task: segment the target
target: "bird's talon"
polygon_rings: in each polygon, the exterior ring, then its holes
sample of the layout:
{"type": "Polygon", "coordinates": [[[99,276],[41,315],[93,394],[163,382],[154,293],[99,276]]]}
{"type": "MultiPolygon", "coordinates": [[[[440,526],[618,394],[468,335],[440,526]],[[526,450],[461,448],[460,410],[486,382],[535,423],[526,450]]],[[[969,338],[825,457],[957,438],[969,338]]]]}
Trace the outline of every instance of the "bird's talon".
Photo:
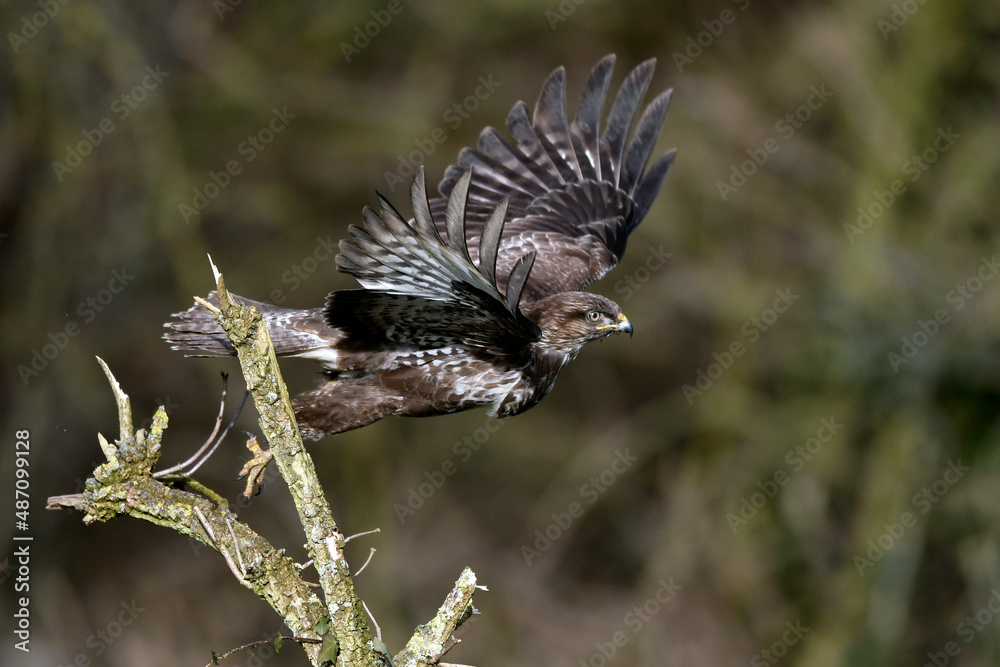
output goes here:
{"type": "Polygon", "coordinates": [[[262,490],[263,479],[267,466],[273,457],[269,449],[265,450],[260,447],[255,436],[248,434],[247,447],[253,455],[252,459],[247,462],[239,473],[238,480],[246,479],[246,484],[243,494],[244,501],[248,503],[252,496],[259,495],[262,490]]]}

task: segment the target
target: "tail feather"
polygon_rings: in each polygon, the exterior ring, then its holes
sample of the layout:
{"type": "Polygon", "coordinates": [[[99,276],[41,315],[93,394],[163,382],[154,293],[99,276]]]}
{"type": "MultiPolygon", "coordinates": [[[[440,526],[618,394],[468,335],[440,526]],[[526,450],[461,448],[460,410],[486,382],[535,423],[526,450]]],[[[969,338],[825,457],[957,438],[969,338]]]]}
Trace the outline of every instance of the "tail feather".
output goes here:
{"type": "MultiPolygon", "coordinates": [[[[325,324],[321,308],[304,310],[288,309],[232,295],[235,302],[256,307],[263,314],[277,354],[292,355],[332,346],[342,335],[325,324]]],[[[231,342],[214,315],[201,304],[197,303],[185,311],[171,315],[174,319],[164,324],[169,331],[162,336],[173,349],[192,353],[186,356],[203,357],[234,356],[235,352],[231,342]]],[[[218,294],[214,290],[205,300],[218,306],[218,294]]]]}

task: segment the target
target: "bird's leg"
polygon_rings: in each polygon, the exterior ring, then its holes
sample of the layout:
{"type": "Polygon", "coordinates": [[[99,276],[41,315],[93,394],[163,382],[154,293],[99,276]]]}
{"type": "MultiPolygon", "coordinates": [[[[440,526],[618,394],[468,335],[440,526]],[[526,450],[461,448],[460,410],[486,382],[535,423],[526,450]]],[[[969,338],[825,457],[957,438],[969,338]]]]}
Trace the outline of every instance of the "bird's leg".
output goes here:
{"type": "Polygon", "coordinates": [[[312,440],[362,427],[391,414],[401,414],[405,407],[405,401],[396,393],[367,379],[339,378],[327,382],[319,388],[299,395],[293,402],[296,417],[302,437],[307,440],[312,440]]]}

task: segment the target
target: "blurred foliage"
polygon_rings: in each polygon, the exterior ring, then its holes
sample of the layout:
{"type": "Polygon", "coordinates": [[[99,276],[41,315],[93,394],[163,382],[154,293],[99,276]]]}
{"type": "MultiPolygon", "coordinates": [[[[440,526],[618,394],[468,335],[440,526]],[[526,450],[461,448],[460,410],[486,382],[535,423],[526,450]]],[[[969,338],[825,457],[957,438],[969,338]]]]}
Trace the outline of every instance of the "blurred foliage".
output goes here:
{"type": "MultiPolygon", "coordinates": [[[[357,584],[393,650],[433,612],[465,564],[489,587],[450,661],[481,665],[888,665],[1000,663],[1000,419],[1000,286],[996,282],[1000,188],[1000,6],[987,0],[874,2],[549,2],[66,2],[4,3],[5,54],[0,59],[0,327],[3,487],[10,489],[14,430],[32,430],[32,654],[0,648],[3,664],[205,664],[211,655],[279,629],[268,607],[236,584],[221,560],[156,527],[125,520],[84,528],[77,514],[43,512],[43,497],[76,491],[100,454],[95,433],[116,431],[113,402],[94,356],[104,357],[132,398],[137,419],[166,402],[170,415],[164,464],[186,457],[208,434],[218,410],[219,371],[233,371],[229,414],[241,391],[234,360],[184,360],[159,340],[161,322],[210,289],[209,251],[235,292],[299,307],[318,306],[328,291],[352,286],[326,253],[379,190],[405,204],[405,190],[386,178],[423,145],[432,182],[485,125],[500,126],[515,100],[533,102],[546,73],[565,64],[573,102],[590,67],[605,53],[618,53],[617,77],[648,56],[660,59],[654,89],[676,88],[661,146],[679,148],[676,166],[620,267],[593,288],[620,302],[637,334],[585,350],[539,407],[496,428],[481,410],[427,420],[389,419],[313,446],[338,522],[350,533],[381,526],[381,534],[351,542],[356,568],[373,545],[379,550],[357,584]],[[480,76],[501,84],[472,106],[480,76]]],[[[278,479],[240,517],[300,558],[301,540],[288,496],[278,479]]],[[[233,475],[247,456],[234,436],[203,471],[202,481],[236,499],[233,475]]],[[[284,371],[294,392],[312,387],[316,368],[290,359],[284,371]]],[[[288,646],[266,664],[303,664],[301,653],[288,646]]],[[[3,493],[0,516],[11,517],[12,499],[3,493]]],[[[13,609],[8,571],[3,607],[13,609]]],[[[12,545],[5,517],[0,545],[12,545]]],[[[239,424],[254,428],[251,408],[239,424]]]]}

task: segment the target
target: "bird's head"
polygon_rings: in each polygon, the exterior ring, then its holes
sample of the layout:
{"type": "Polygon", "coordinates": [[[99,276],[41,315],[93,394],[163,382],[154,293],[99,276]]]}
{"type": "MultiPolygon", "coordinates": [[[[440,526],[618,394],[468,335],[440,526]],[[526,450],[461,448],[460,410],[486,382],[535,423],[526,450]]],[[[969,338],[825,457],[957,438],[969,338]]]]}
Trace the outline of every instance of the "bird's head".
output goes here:
{"type": "Polygon", "coordinates": [[[550,296],[522,307],[522,312],[539,326],[542,333],[541,340],[543,344],[574,355],[588,342],[602,339],[612,334],[625,333],[632,334],[634,328],[616,303],[602,296],[584,292],[567,292],[550,296]]]}

